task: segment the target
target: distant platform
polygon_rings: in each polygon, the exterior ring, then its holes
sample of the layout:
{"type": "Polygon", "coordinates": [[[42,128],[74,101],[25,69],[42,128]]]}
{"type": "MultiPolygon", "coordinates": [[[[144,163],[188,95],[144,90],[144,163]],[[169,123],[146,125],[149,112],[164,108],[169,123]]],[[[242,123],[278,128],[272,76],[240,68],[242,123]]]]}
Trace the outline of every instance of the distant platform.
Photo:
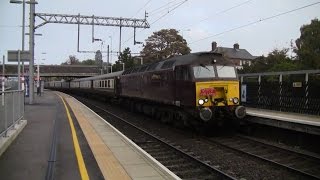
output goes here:
{"type": "Polygon", "coordinates": [[[295,113],[278,111],[263,109],[253,108],[247,107],[247,113],[248,117],[245,119],[250,122],[268,125],[297,131],[312,134],[320,135],[320,116],[311,115],[295,113]]]}

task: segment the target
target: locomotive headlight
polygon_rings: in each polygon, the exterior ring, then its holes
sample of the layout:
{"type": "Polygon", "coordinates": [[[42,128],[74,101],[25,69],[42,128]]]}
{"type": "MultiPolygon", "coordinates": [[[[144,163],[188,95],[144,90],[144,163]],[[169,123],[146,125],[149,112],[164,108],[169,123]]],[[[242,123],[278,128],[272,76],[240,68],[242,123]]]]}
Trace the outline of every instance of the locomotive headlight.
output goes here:
{"type": "Polygon", "coordinates": [[[199,99],[198,101],[199,105],[202,105],[206,102],[202,99],[199,99]]]}
{"type": "Polygon", "coordinates": [[[236,104],[240,103],[239,102],[239,99],[236,97],[233,98],[233,103],[236,104]]]}

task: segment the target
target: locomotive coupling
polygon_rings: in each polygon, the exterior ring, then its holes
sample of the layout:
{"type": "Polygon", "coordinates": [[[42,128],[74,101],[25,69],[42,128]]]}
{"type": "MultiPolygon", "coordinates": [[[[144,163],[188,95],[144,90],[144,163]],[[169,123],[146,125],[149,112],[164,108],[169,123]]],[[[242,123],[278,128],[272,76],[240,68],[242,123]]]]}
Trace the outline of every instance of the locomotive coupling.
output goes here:
{"type": "Polygon", "coordinates": [[[235,110],[235,114],[237,118],[241,119],[245,117],[246,115],[246,108],[243,106],[237,106],[235,110]]]}
{"type": "Polygon", "coordinates": [[[202,120],[207,122],[208,121],[212,118],[212,114],[213,114],[210,108],[204,107],[206,108],[202,108],[200,111],[200,117],[202,120]]]}

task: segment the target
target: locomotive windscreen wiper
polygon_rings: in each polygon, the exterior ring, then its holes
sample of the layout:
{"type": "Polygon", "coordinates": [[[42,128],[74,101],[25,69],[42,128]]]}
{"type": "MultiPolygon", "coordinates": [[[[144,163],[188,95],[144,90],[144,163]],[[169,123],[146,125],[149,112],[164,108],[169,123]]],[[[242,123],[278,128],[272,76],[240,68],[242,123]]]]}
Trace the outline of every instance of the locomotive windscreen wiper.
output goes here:
{"type": "Polygon", "coordinates": [[[211,70],[206,66],[202,64],[200,64],[200,66],[208,70],[209,71],[211,70]]]}

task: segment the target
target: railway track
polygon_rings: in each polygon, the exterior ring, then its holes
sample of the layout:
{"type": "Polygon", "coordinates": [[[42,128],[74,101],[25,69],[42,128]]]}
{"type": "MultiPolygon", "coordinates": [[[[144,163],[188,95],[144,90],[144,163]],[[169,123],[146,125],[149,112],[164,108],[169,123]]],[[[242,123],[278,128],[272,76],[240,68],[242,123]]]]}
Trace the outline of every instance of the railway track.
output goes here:
{"type": "Polygon", "coordinates": [[[287,169],[291,171],[296,172],[308,178],[320,179],[320,157],[314,155],[306,154],[295,151],[270,144],[256,140],[252,138],[247,137],[238,135],[239,136],[226,137],[212,138],[208,139],[208,141],[231,149],[248,155],[276,165],[287,169]]]}
{"type": "Polygon", "coordinates": [[[301,154],[298,156],[309,159],[308,163],[298,168],[295,166],[304,161],[298,161],[298,157],[289,154],[296,153],[283,149],[260,147],[261,146],[271,146],[269,145],[239,136],[235,137],[223,137],[211,138],[195,135],[190,135],[190,132],[179,130],[164,125],[154,124],[147,121],[153,121],[149,118],[135,118],[133,114],[124,112],[100,103],[84,101],[84,103],[110,122],[138,145],[173,172],[183,179],[277,179],[319,179],[317,174],[320,162],[314,157],[301,154]],[[110,109],[126,119],[130,120],[130,122],[126,121],[110,112],[104,109],[106,108],[110,109]],[[290,157],[292,158],[287,158],[288,163],[284,165],[285,159],[282,161],[276,161],[278,157],[290,157]],[[131,129],[139,129],[140,133],[136,133],[131,129]],[[257,147],[252,149],[249,147],[257,147]]]}
{"type": "Polygon", "coordinates": [[[237,179],[229,175],[210,165],[205,161],[200,161],[199,158],[201,158],[196,156],[191,152],[186,152],[179,146],[174,143],[171,143],[165,139],[160,137],[155,134],[152,134],[141,128],[103,108],[82,99],[83,104],[84,103],[94,111],[103,117],[107,116],[114,126],[125,134],[139,146],[178,176],[183,179],[237,179]]]}

